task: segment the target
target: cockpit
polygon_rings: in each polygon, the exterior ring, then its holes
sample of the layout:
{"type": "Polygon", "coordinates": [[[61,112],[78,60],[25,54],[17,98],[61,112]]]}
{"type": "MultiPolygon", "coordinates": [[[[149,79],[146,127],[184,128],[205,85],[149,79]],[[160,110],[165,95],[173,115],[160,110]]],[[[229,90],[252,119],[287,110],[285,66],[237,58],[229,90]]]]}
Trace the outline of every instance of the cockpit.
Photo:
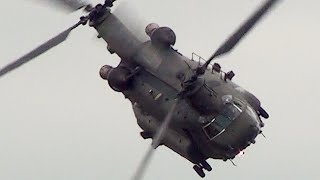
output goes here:
{"type": "Polygon", "coordinates": [[[245,107],[244,103],[237,99],[233,99],[231,95],[226,95],[222,97],[222,98],[224,105],[219,115],[214,118],[210,122],[206,124],[203,128],[206,134],[211,141],[213,139],[225,131],[226,128],[241,114],[245,107]]]}

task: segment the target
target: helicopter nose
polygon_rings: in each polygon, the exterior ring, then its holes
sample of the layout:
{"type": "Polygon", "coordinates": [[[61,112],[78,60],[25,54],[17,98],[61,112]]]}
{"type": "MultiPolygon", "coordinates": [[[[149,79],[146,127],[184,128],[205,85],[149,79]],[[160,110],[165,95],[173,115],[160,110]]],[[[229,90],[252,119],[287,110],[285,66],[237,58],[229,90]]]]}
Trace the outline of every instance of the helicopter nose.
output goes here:
{"type": "Polygon", "coordinates": [[[248,120],[247,129],[247,133],[246,137],[247,145],[253,144],[255,143],[255,139],[261,131],[261,128],[259,118],[257,114],[253,109],[253,108],[249,106],[246,111],[244,111],[247,117],[246,117],[248,120]]]}

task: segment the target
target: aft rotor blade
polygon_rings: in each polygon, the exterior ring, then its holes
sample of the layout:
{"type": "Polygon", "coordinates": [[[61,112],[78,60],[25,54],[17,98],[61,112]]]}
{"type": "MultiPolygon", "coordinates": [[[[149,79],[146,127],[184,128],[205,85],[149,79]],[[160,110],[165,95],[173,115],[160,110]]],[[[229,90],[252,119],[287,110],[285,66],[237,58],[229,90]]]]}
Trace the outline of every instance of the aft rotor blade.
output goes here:
{"type": "Polygon", "coordinates": [[[159,146],[168,127],[171,121],[177,104],[179,99],[175,99],[175,101],[172,106],[165,118],[159,129],[155,135],[154,137],[151,145],[143,159],[138,168],[134,176],[133,176],[132,180],[141,180],[147,167],[148,167],[150,161],[155,151],[155,149],[159,146]]]}
{"type": "Polygon", "coordinates": [[[112,13],[128,28],[136,38],[142,42],[144,42],[150,40],[150,38],[145,32],[145,27],[149,24],[148,22],[139,12],[137,4],[132,1],[122,1],[122,2],[118,4],[112,13]]]}
{"type": "Polygon", "coordinates": [[[232,34],[219,48],[209,59],[206,64],[206,66],[210,64],[211,60],[215,58],[228,52],[233,49],[242,38],[246,35],[248,31],[252,29],[257,22],[267,13],[270,8],[276,4],[279,0],[269,0],[263,4],[249,19],[232,34]]]}
{"type": "Polygon", "coordinates": [[[9,72],[17,68],[33,59],[38,56],[44,53],[54,47],[65,41],[72,30],[79,26],[79,25],[83,23],[79,22],[78,23],[69,28],[51,39],[46,42],[30,52],[20,58],[16,60],[4,67],[0,69],[0,77],[9,72]]]}
{"type": "MultiPolygon", "coordinates": [[[[41,0],[41,3],[45,3],[51,5],[61,8],[65,10],[72,11],[70,12],[76,11],[80,9],[85,8],[86,11],[89,12],[91,11],[93,7],[89,1],[87,0],[41,0]]],[[[40,0],[35,0],[38,1],[40,0]]]]}

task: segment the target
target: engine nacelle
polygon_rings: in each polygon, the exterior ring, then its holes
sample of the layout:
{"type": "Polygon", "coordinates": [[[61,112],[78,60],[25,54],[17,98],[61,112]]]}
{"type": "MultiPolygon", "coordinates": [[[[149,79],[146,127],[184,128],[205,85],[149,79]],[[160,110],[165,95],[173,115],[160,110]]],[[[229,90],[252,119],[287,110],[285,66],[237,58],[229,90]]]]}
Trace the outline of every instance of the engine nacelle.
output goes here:
{"type": "Polygon", "coordinates": [[[175,44],[176,40],[176,36],[174,32],[171,28],[167,27],[159,27],[159,25],[155,23],[150,23],[146,28],[146,32],[149,37],[150,37],[152,42],[157,44],[161,44],[169,47],[170,46],[175,44]]]}
{"type": "Polygon", "coordinates": [[[102,79],[107,80],[110,87],[114,90],[118,92],[121,92],[129,89],[131,80],[130,75],[131,74],[129,70],[123,67],[119,66],[115,68],[112,67],[108,65],[104,65],[100,70],[100,75],[102,79]]]}
{"type": "Polygon", "coordinates": [[[176,40],[176,36],[172,29],[171,29],[167,27],[161,27],[157,29],[152,33],[151,40],[154,43],[160,43],[165,45],[166,46],[170,46],[175,44],[176,40]]]}

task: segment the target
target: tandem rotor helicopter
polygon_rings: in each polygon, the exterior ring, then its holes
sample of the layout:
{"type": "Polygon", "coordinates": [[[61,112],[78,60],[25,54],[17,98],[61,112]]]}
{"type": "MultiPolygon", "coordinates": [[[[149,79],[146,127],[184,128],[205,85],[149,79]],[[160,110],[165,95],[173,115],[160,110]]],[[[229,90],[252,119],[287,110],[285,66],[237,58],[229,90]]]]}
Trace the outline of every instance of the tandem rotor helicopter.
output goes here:
{"type": "Polygon", "coordinates": [[[255,139],[259,134],[263,135],[261,130],[264,125],[262,118],[266,119],[270,116],[261,106],[260,101],[252,94],[231,81],[235,74],[231,71],[224,73],[218,63],[210,64],[214,59],[231,51],[255,24],[276,4],[279,0],[266,0],[253,14],[249,19],[228,38],[208,60],[204,60],[199,56],[195,56],[199,59],[189,59],[173,48],[176,41],[176,34],[168,27],[161,27],[153,22],[145,27],[146,39],[142,40],[115,15],[110,11],[115,0],[107,0],[102,4],[94,6],[85,1],[73,0],[55,0],[54,2],[73,10],[83,9],[89,14],[82,16],[77,23],[22,57],[0,69],[0,77],[24,64],[66,40],[71,31],[79,26],[88,24],[98,32],[98,36],[104,39],[111,54],[119,55],[120,63],[116,68],[105,64],[100,70],[101,78],[108,81],[109,86],[115,91],[122,93],[132,104],[133,110],[138,124],[142,129],[141,136],[145,139],[152,139],[151,147],[142,161],[132,180],[137,180],[141,179],[144,171],[155,149],[160,145],[164,145],[194,164],[193,168],[200,177],[205,177],[204,170],[211,171],[212,167],[207,163],[208,158],[230,161],[250,145],[255,143],[255,139]]]}

